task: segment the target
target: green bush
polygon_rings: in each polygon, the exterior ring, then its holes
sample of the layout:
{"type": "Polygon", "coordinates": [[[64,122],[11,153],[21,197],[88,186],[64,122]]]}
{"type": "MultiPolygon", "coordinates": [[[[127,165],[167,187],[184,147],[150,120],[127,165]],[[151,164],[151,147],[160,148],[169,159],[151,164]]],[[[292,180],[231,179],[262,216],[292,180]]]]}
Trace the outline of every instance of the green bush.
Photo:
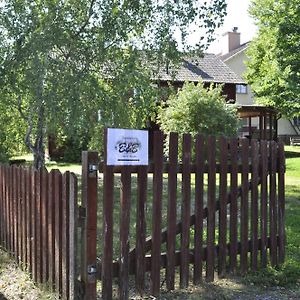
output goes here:
{"type": "Polygon", "coordinates": [[[162,108],[160,109],[158,118],[162,130],[166,133],[173,132],[186,133],[190,133],[194,136],[199,133],[206,135],[210,135],[219,136],[223,135],[228,137],[236,135],[238,126],[238,119],[235,105],[227,104],[224,96],[222,96],[222,86],[220,85],[214,87],[211,85],[208,89],[204,87],[203,83],[199,82],[196,86],[192,83],[185,83],[183,87],[177,94],[170,97],[162,108]]]}

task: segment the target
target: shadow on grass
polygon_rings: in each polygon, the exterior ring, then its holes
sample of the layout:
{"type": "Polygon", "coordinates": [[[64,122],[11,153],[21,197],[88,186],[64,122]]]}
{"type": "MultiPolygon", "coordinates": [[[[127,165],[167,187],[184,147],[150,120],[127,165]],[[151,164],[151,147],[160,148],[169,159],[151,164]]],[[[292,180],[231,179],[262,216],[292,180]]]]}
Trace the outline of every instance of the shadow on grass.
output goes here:
{"type": "Polygon", "coordinates": [[[300,152],[292,151],[285,151],[285,157],[288,158],[296,158],[300,157],[300,152]]]}

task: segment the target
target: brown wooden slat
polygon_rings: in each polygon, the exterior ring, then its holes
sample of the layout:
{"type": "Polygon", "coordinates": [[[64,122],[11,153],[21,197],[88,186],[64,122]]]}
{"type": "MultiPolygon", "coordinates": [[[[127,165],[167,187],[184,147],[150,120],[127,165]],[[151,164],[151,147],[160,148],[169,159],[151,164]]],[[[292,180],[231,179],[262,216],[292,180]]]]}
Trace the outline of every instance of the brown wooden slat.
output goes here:
{"type": "Polygon", "coordinates": [[[79,292],[76,290],[77,274],[76,270],[77,266],[77,250],[78,240],[77,236],[78,218],[77,219],[78,213],[78,203],[77,205],[78,187],[77,178],[75,174],[71,172],[70,177],[70,190],[69,213],[70,219],[69,226],[69,233],[70,237],[69,244],[69,249],[70,253],[69,258],[69,299],[71,300],[76,299],[76,295],[79,292]]]}
{"type": "MultiPolygon", "coordinates": [[[[168,162],[164,162],[163,167],[163,173],[169,173],[169,170],[170,166],[168,162]]],[[[120,174],[121,172],[122,166],[112,166],[113,172],[114,173],[120,174]]],[[[148,174],[153,174],[154,170],[154,165],[153,163],[149,163],[148,170],[148,174]]],[[[195,163],[191,163],[190,167],[192,175],[196,173],[196,169],[197,167],[195,163]]],[[[183,168],[182,163],[178,163],[177,166],[177,174],[182,174],[182,172],[183,168]]],[[[132,174],[138,173],[138,166],[132,166],[132,174]]],[[[208,169],[209,167],[207,161],[204,165],[204,173],[208,173],[208,169]]],[[[237,173],[242,173],[242,166],[238,164],[237,169],[237,173]]],[[[219,173],[220,171],[220,164],[216,162],[216,172],[219,173]]],[[[103,162],[99,163],[100,173],[103,173],[103,162]]],[[[231,164],[229,163],[227,167],[228,173],[232,172],[231,171],[231,164]]],[[[251,171],[251,164],[249,167],[249,171],[251,171]]]]}
{"type": "Polygon", "coordinates": [[[145,250],[146,228],[146,217],[145,212],[146,214],[147,188],[147,179],[148,175],[147,170],[147,166],[140,166],[138,171],[137,188],[137,205],[136,228],[136,271],[135,275],[136,287],[139,294],[143,294],[145,286],[145,250]]]}
{"type": "Polygon", "coordinates": [[[190,170],[191,158],[191,135],[187,134],[183,134],[183,143],[182,147],[183,151],[182,156],[183,167],[182,180],[182,194],[181,217],[182,221],[181,244],[181,254],[180,277],[180,287],[185,289],[188,285],[189,279],[189,254],[190,232],[190,226],[191,202],[191,174],[190,170]]]}
{"type": "Polygon", "coordinates": [[[130,166],[124,166],[122,170],[121,177],[121,185],[120,208],[120,259],[119,288],[119,299],[124,300],[128,300],[129,286],[129,237],[130,219],[131,197],[131,179],[130,166]]]}
{"type": "Polygon", "coordinates": [[[215,248],[215,215],[216,179],[216,142],[214,137],[209,136],[207,145],[208,159],[209,168],[208,179],[208,193],[207,206],[208,210],[207,225],[207,251],[206,272],[206,281],[211,283],[214,279],[214,270],[215,248]]]}
{"type": "Polygon", "coordinates": [[[167,257],[166,280],[166,285],[168,290],[174,290],[175,274],[175,263],[174,258],[176,243],[176,237],[177,201],[177,175],[178,153],[178,133],[170,133],[169,140],[169,162],[168,185],[168,200],[167,223],[167,257]]]}
{"type": "Polygon", "coordinates": [[[5,191],[4,186],[5,188],[4,181],[5,181],[4,176],[5,176],[4,171],[4,166],[2,165],[0,165],[0,242],[3,247],[4,245],[4,231],[5,221],[4,207],[5,191]]]}
{"type": "Polygon", "coordinates": [[[195,228],[194,239],[195,250],[194,271],[194,284],[199,284],[202,278],[202,263],[203,259],[202,255],[203,247],[203,209],[204,187],[204,138],[200,135],[196,135],[195,152],[196,167],[195,184],[195,223],[194,230],[195,228]]]}
{"type": "Polygon", "coordinates": [[[98,166],[98,152],[92,152],[84,151],[82,154],[82,207],[85,208],[86,214],[84,221],[82,233],[83,234],[82,255],[83,253],[82,262],[82,268],[81,272],[85,293],[84,299],[92,299],[96,298],[96,280],[95,275],[90,272],[96,267],[97,252],[96,254],[97,240],[97,171],[92,171],[91,166],[98,166]]]}
{"type": "Polygon", "coordinates": [[[243,169],[242,176],[242,186],[241,209],[241,222],[240,220],[241,228],[241,248],[240,261],[241,273],[243,274],[247,272],[248,264],[248,242],[247,244],[248,238],[248,216],[249,204],[248,206],[249,199],[248,194],[249,190],[248,186],[249,179],[248,174],[249,170],[248,166],[249,162],[249,139],[241,139],[241,157],[243,169]]]}
{"type": "Polygon", "coordinates": [[[22,250],[22,246],[23,234],[22,236],[23,231],[22,222],[22,213],[23,215],[22,206],[23,197],[22,192],[22,184],[21,167],[18,167],[17,170],[17,174],[18,194],[17,200],[18,206],[17,225],[18,238],[17,236],[18,244],[17,243],[18,252],[18,260],[20,264],[22,260],[22,254],[23,256],[22,250]]]}
{"type": "Polygon", "coordinates": [[[54,170],[54,192],[55,198],[54,202],[55,210],[55,218],[54,216],[55,224],[55,252],[55,289],[58,293],[62,293],[62,176],[59,170],[54,170]]]}
{"type": "Polygon", "coordinates": [[[5,211],[4,209],[5,215],[5,248],[8,249],[9,249],[9,233],[8,229],[9,225],[9,205],[8,207],[9,199],[9,168],[7,165],[5,168],[5,202],[4,200],[5,207],[5,211]]]}
{"type": "Polygon", "coordinates": [[[252,271],[256,271],[258,267],[258,184],[259,168],[258,170],[259,164],[259,152],[258,144],[256,140],[251,140],[251,157],[252,165],[251,180],[252,184],[251,195],[251,238],[252,242],[251,247],[251,267],[252,271]]]}
{"type": "Polygon", "coordinates": [[[114,197],[113,193],[114,187],[114,176],[113,171],[111,166],[106,166],[103,173],[104,179],[103,205],[103,254],[102,275],[102,297],[104,300],[108,300],[112,298],[112,269],[113,247],[113,203],[114,197]]]}
{"type": "Polygon", "coordinates": [[[32,170],[31,177],[32,175],[31,182],[31,263],[32,267],[31,268],[33,281],[37,282],[37,257],[36,259],[37,252],[36,239],[37,241],[36,228],[36,189],[37,175],[37,171],[32,170]]]}
{"type": "Polygon", "coordinates": [[[22,245],[21,243],[22,251],[22,255],[21,259],[23,264],[26,268],[26,176],[25,169],[23,168],[21,168],[21,213],[21,220],[22,240],[22,245]]]}
{"type": "Polygon", "coordinates": [[[16,253],[17,235],[16,230],[17,232],[17,212],[16,214],[17,206],[17,181],[16,170],[16,166],[12,166],[10,174],[10,183],[9,187],[10,191],[9,202],[10,225],[11,226],[10,241],[10,250],[14,257],[16,257],[16,253]]]}
{"type": "Polygon", "coordinates": [[[267,265],[267,223],[268,225],[267,218],[267,192],[268,194],[267,187],[267,175],[268,177],[267,168],[268,163],[267,160],[267,142],[265,141],[261,141],[260,151],[261,163],[260,173],[261,175],[261,205],[260,212],[261,210],[260,226],[261,244],[262,242],[261,251],[261,267],[266,267],[267,265]]]}
{"type": "Polygon", "coordinates": [[[69,233],[68,229],[69,225],[69,209],[70,187],[70,172],[66,171],[63,175],[62,182],[62,294],[63,298],[68,299],[69,297],[69,242],[69,233]]]}
{"type": "Polygon", "coordinates": [[[270,255],[271,265],[276,267],[277,263],[277,242],[276,238],[277,234],[277,208],[276,201],[277,203],[276,196],[276,178],[277,150],[277,146],[276,144],[273,140],[270,144],[270,161],[271,167],[269,179],[270,191],[269,214],[270,222],[269,227],[270,225],[270,241],[271,239],[270,255]]]}
{"type": "Polygon", "coordinates": [[[279,167],[278,176],[278,233],[279,237],[278,246],[279,246],[278,251],[278,255],[279,263],[283,263],[284,262],[285,254],[285,162],[284,145],[281,141],[278,145],[278,163],[279,167]]]}
{"type": "Polygon", "coordinates": [[[30,168],[26,170],[26,184],[27,188],[26,201],[27,204],[26,209],[26,217],[27,215],[26,222],[26,254],[27,252],[26,259],[26,263],[29,273],[32,273],[32,243],[31,239],[32,235],[32,177],[31,170],[30,168]]]}
{"type": "Polygon", "coordinates": [[[41,206],[42,186],[42,175],[41,171],[37,171],[36,176],[36,188],[35,186],[36,192],[36,198],[35,196],[36,203],[35,201],[36,211],[35,217],[36,219],[36,250],[36,281],[41,284],[42,280],[42,240],[41,235],[42,231],[41,226],[41,206]]]}
{"type": "Polygon", "coordinates": [[[153,189],[152,224],[153,222],[152,231],[152,248],[151,253],[152,257],[151,262],[151,272],[150,276],[151,280],[150,285],[150,291],[153,296],[158,296],[160,289],[160,265],[161,243],[161,229],[162,215],[161,217],[162,209],[162,196],[163,182],[162,178],[163,172],[163,133],[157,130],[154,134],[154,143],[153,158],[155,167],[153,177],[153,189]]]}
{"type": "Polygon", "coordinates": [[[10,170],[11,170],[7,165],[6,172],[6,196],[5,203],[6,213],[5,211],[6,219],[6,229],[5,227],[6,235],[6,241],[5,245],[6,249],[10,250],[10,213],[9,209],[10,205],[9,206],[10,192],[10,185],[11,187],[10,180],[10,170]]]}
{"type": "MultiPolygon", "coordinates": [[[[113,252],[113,214],[114,192],[114,178],[113,167],[106,165],[107,153],[107,149],[108,148],[104,147],[104,159],[105,163],[103,173],[104,182],[103,197],[103,253],[102,276],[102,296],[103,300],[108,300],[112,299],[112,274],[113,252]]],[[[107,145],[107,128],[104,131],[104,145],[107,145]]]]}
{"type": "Polygon", "coordinates": [[[220,166],[221,164],[220,173],[219,198],[220,203],[219,218],[219,244],[218,267],[218,273],[220,277],[224,277],[226,270],[226,244],[227,222],[227,168],[228,162],[227,164],[228,152],[228,142],[224,137],[220,137],[220,166]]]}
{"type": "Polygon", "coordinates": [[[48,172],[45,168],[42,172],[42,187],[41,208],[41,212],[42,234],[42,282],[44,283],[48,282],[49,274],[49,246],[48,233],[49,235],[48,226],[48,209],[50,205],[48,205],[49,199],[48,200],[49,192],[49,187],[48,180],[49,176],[48,172]]]}
{"type": "Polygon", "coordinates": [[[47,227],[48,235],[48,273],[49,279],[48,279],[50,287],[53,290],[55,286],[55,255],[56,257],[55,248],[55,174],[56,170],[51,170],[48,176],[48,197],[47,210],[48,214],[47,219],[48,229],[47,227]]]}
{"type": "Polygon", "coordinates": [[[238,143],[237,139],[231,139],[230,144],[230,155],[231,163],[232,167],[230,175],[230,193],[231,191],[230,198],[231,202],[230,207],[230,268],[231,272],[235,273],[237,268],[237,246],[238,242],[237,233],[237,196],[238,192],[237,183],[237,171],[238,149],[238,143]]]}

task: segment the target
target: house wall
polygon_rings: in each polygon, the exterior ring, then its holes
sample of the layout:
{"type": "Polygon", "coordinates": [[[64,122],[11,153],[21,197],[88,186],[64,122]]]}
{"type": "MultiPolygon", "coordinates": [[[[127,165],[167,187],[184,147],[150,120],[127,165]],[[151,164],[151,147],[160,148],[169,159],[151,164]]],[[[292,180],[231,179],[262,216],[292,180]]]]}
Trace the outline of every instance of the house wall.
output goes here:
{"type": "MultiPolygon", "coordinates": [[[[246,57],[244,50],[226,61],[225,62],[235,73],[239,75],[244,79],[243,73],[244,74],[246,70],[246,66],[245,63],[247,59],[247,55],[246,57]]],[[[242,94],[236,93],[236,103],[243,105],[248,105],[253,104],[253,95],[251,91],[251,87],[247,84],[247,92],[246,94],[242,94]]]]}
{"type": "MultiPolygon", "coordinates": [[[[247,57],[244,50],[231,57],[231,58],[225,61],[226,64],[237,74],[244,78],[243,74],[246,72],[246,66],[245,62],[247,61],[247,57]]],[[[296,135],[296,133],[290,123],[288,119],[281,118],[278,122],[278,135],[281,136],[287,136],[296,135]]],[[[236,102],[237,104],[246,105],[250,105],[254,103],[254,98],[253,94],[249,85],[247,85],[247,94],[241,94],[237,93],[236,96],[236,102]]],[[[258,126],[258,120],[254,119],[252,122],[253,127],[254,126],[258,126]]]]}

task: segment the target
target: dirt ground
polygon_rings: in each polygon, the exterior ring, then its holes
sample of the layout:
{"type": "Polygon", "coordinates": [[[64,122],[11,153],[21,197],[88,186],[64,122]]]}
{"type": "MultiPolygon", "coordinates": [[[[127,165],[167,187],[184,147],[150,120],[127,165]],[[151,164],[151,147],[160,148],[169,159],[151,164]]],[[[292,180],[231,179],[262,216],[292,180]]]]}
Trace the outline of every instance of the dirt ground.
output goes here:
{"type": "MultiPolygon", "coordinates": [[[[130,295],[130,299],[135,300],[141,299],[174,300],[220,300],[300,300],[300,285],[296,285],[290,288],[286,287],[267,287],[251,284],[244,284],[241,278],[235,278],[218,279],[213,283],[203,283],[197,287],[192,286],[188,289],[169,292],[162,292],[161,296],[157,298],[150,296],[137,296],[132,293],[130,295]]],[[[28,274],[20,269],[15,262],[10,259],[6,253],[0,250],[0,300],[17,300],[21,299],[32,300],[57,300],[58,297],[46,291],[47,287],[36,287],[32,282],[28,274]]]]}

